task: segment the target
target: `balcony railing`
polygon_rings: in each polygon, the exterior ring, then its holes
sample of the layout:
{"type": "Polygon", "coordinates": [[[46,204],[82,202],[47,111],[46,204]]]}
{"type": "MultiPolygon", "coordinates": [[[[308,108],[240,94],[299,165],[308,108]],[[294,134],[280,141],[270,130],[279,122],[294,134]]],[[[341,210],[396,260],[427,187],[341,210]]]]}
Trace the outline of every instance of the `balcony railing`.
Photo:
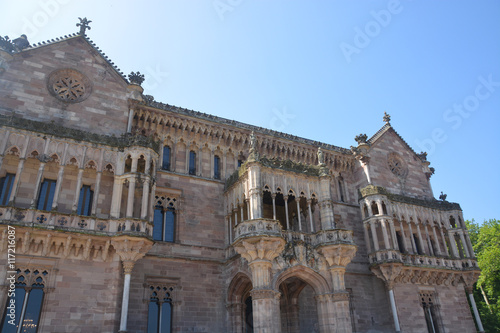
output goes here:
{"type": "Polygon", "coordinates": [[[94,217],[60,213],[58,212],[44,211],[33,209],[24,209],[4,206],[0,208],[0,221],[9,222],[19,225],[24,225],[32,227],[43,228],[51,230],[61,230],[79,232],[92,232],[98,234],[133,234],[145,236],[152,236],[153,228],[151,224],[147,221],[138,219],[123,218],[117,219],[103,219],[94,217]]]}
{"type": "Polygon", "coordinates": [[[322,244],[354,244],[353,239],[353,232],[350,230],[340,229],[322,230],[315,233],[306,233],[288,230],[282,230],[280,223],[275,220],[269,219],[257,219],[253,220],[247,220],[238,224],[234,229],[235,240],[245,237],[262,236],[269,236],[280,237],[284,239],[288,242],[293,242],[302,241],[315,247],[322,244]]]}
{"type": "Polygon", "coordinates": [[[427,267],[442,269],[477,269],[478,267],[476,259],[464,258],[459,259],[439,257],[410,254],[403,254],[395,250],[381,250],[370,254],[369,255],[369,263],[375,265],[390,262],[398,262],[402,263],[406,266],[427,267]]]}

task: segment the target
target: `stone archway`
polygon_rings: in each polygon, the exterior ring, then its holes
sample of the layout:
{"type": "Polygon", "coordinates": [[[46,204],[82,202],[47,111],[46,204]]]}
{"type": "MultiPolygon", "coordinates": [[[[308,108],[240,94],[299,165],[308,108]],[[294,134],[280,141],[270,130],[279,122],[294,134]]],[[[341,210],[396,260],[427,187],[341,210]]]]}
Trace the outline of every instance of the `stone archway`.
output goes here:
{"type": "Polygon", "coordinates": [[[250,277],[243,273],[239,272],[232,279],[228,289],[227,299],[228,319],[228,331],[235,333],[253,333],[253,323],[252,308],[247,308],[252,306],[252,300],[250,294],[250,292],[253,288],[250,277]]]}
{"type": "Polygon", "coordinates": [[[308,333],[319,332],[320,329],[319,324],[320,319],[318,315],[320,312],[318,312],[316,295],[318,295],[330,293],[330,286],[326,279],[318,273],[307,267],[298,265],[289,269],[277,276],[274,282],[275,288],[280,291],[281,295],[280,302],[281,324],[281,333],[308,333]]]}

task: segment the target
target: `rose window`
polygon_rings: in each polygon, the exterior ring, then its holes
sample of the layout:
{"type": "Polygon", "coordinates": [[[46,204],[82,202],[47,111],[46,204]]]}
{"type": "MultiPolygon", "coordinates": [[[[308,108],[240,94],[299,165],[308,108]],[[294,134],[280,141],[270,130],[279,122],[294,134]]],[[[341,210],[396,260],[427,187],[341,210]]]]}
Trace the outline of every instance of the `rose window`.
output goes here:
{"type": "Polygon", "coordinates": [[[406,164],[398,154],[392,153],[388,156],[387,164],[388,162],[388,166],[392,173],[399,177],[403,177],[405,176],[407,172],[407,168],[406,164]]]}
{"type": "Polygon", "coordinates": [[[64,102],[71,103],[76,103],[82,101],[87,98],[91,91],[90,81],[81,73],[75,70],[69,69],[63,69],[55,72],[50,75],[48,83],[48,89],[54,97],[64,102]]]}

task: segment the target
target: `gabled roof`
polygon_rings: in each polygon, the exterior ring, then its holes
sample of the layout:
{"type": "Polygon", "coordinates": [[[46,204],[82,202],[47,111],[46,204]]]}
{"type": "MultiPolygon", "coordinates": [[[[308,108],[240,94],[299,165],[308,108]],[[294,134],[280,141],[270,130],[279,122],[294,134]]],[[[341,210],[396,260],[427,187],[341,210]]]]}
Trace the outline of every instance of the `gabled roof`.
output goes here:
{"type": "Polygon", "coordinates": [[[390,124],[389,122],[385,122],[387,123],[380,129],[371,137],[367,140],[367,143],[371,146],[382,137],[385,133],[390,131],[394,133],[402,142],[405,146],[419,158],[420,158],[420,154],[416,153],[415,151],[402,137],[390,124]]]}
{"type": "Polygon", "coordinates": [[[66,35],[53,39],[32,44],[28,44],[27,46],[20,49],[15,44],[16,40],[12,41],[9,40],[8,37],[2,39],[0,44],[0,48],[7,52],[12,54],[21,53],[30,50],[36,49],[50,45],[53,45],[65,41],[73,39],[82,38],[95,50],[118,75],[124,79],[127,84],[130,83],[124,74],[104,52],[85,34],[74,33],[72,34],[66,35]]]}

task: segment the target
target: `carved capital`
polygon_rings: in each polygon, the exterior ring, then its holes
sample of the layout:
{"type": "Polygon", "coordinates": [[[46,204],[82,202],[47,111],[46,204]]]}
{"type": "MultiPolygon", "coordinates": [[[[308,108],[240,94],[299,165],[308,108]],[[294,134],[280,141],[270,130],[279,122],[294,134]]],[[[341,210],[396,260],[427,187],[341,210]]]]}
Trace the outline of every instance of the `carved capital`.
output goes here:
{"type": "Polygon", "coordinates": [[[318,252],[324,256],[330,267],[338,266],[345,267],[349,264],[354,257],[357,249],[356,245],[344,244],[335,244],[333,245],[326,245],[318,247],[318,252]]]}
{"type": "Polygon", "coordinates": [[[281,293],[277,291],[269,289],[255,289],[249,292],[253,300],[262,299],[274,299],[279,300],[281,296],[281,293]]]}
{"type": "Polygon", "coordinates": [[[284,249],[285,243],[284,239],[275,237],[266,238],[256,237],[255,238],[245,239],[241,240],[234,244],[234,250],[238,253],[250,263],[258,259],[263,260],[273,261],[284,249]]]}
{"type": "Polygon", "coordinates": [[[403,266],[402,264],[383,264],[385,265],[380,265],[370,268],[373,273],[379,278],[383,280],[389,290],[393,289],[394,283],[396,279],[400,274],[402,270],[403,266]]]}
{"type": "Polygon", "coordinates": [[[123,262],[134,262],[144,257],[147,252],[152,248],[153,242],[147,239],[143,239],[135,237],[122,236],[113,239],[111,243],[116,252],[120,257],[123,262]]]}
{"type": "Polygon", "coordinates": [[[122,263],[124,271],[124,274],[131,274],[132,271],[134,266],[135,262],[131,261],[123,261],[122,263]]]}

